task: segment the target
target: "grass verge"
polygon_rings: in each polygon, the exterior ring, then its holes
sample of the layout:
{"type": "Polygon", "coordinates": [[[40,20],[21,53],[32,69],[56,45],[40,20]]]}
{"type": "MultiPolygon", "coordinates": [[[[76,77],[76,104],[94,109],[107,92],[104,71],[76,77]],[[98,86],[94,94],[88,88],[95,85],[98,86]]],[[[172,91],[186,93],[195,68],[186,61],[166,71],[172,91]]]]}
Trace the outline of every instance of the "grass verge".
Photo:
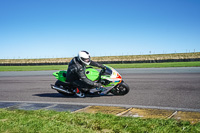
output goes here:
{"type": "Polygon", "coordinates": [[[38,66],[0,66],[0,71],[36,71],[51,70],[67,70],[68,66],[66,65],[42,65],[38,66]]]}
{"type": "Polygon", "coordinates": [[[170,67],[200,67],[200,61],[196,61],[198,62],[174,62],[158,63],[141,63],[125,64],[108,64],[108,65],[113,67],[114,68],[155,68],[170,67]]]}
{"type": "MultiPolygon", "coordinates": [[[[106,64],[114,68],[153,68],[170,67],[200,67],[200,61],[195,61],[197,62],[175,62],[159,63],[141,63],[125,64],[106,64]]],[[[44,65],[42,66],[0,66],[0,71],[34,71],[51,70],[67,70],[67,65],[44,65]]]]}
{"type": "Polygon", "coordinates": [[[102,132],[133,132],[167,132],[165,133],[171,132],[175,133],[176,132],[200,132],[200,123],[195,124],[193,125],[188,122],[184,121],[178,121],[170,119],[171,120],[159,119],[147,119],[128,117],[121,117],[113,115],[103,114],[99,113],[95,114],[80,113],[60,112],[52,111],[38,110],[34,111],[14,110],[10,111],[5,109],[0,109],[0,133],[17,132],[22,132],[24,133],[29,132],[45,132],[52,133],[56,132],[78,133],[82,132],[87,133],[87,132],[91,133],[102,132]]]}

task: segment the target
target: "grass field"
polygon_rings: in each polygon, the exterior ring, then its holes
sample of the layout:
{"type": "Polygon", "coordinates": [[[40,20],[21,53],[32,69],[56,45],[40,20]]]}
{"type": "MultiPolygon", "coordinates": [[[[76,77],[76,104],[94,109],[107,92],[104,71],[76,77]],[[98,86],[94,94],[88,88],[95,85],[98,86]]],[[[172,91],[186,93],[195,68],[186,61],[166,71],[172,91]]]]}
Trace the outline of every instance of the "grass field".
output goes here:
{"type": "Polygon", "coordinates": [[[128,132],[147,133],[174,133],[185,132],[195,133],[200,132],[200,123],[195,124],[193,125],[188,122],[184,121],[178,121],[170,119],[169,120],[163,119],[147,119],[128,117],[121,117],[113,115],[103,114],[99,113],[95,114],[79,113],[61,112],[51,111],[46,111],[42,110],[32,111],[14,110],[10,111],[4,109],[0,109],[0,132],[3,133],[33,133],[37,132],[38,133],[79,133],[96,133],[100,132],[115,133],[124,133],[128,132]]]}
{"type": "MultiPolygon", "coordinates": [[[[175,62],[159,63],[142,63],[126,64],[106,64],[114,68],[152,68],[169,67],[200,67],[200,61],[195,61],[197,62],[175,62]]],[[[51,70],[67,70],[68,65],[44,65],[42,66],[0,66],[0,71],[34,71],[51,70]]]]}

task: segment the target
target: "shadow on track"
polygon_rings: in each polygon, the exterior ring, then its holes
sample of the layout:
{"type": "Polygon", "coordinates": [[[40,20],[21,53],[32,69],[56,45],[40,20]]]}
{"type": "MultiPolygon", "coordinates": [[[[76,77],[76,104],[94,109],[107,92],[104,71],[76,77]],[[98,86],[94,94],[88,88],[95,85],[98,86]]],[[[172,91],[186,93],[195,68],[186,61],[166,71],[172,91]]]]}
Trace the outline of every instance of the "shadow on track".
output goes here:
{"type": "MultiPolygon", "coordinates": [[[[44,97],[48,97],[57,98],[61,98],[65,97],[61,94],[57,93],[45,93],[41,94],[35,94],[32,96],[44,97]]],[[[71,97],[71,96],[70,95],[70,97],[71,97]]]]}
{"type": "MultiPolygon", "coordinates": [[[[63,95],[59,93],[43,93],[41,94],[35,94],[32,96],[45,97],[60,98],[81,98],[75,95],[69,96],[71,95],[63,95]]],[[[92,98],[95,97],[93,98],[98,97],[105,97],[110,96],[108,97],[114,96],[116,95],[105,95],[91,94],[86,94],[85,98],[90,97],[88,98],[92,98]]]]}

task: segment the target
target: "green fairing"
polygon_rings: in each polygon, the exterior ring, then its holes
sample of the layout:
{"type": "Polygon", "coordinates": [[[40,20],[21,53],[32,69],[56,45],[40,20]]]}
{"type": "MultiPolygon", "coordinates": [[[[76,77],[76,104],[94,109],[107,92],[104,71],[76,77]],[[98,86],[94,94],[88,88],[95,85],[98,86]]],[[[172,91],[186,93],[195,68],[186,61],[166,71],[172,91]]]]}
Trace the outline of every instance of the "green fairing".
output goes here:
{"type": "MultiPolygon", "coordinates": [[[[95,69],[91,68],[87,68],[86,70],[86,74],[87,78],[93,81],[95,81],[99,80],[99,72],[95,69]]],[[[106,87],[111,87],[116,85],[120,83],[116,81],[117,82],[111,82],[108,84],[103,86],[106,87]]],[[[110,79],[110,76],[108,75],[103,75],[102,74],[101,79],[107,80],[110,79]]],[[[106,66],[107,67],[111,69],[113,68],[106,66]]]]}
{"type": "Polygon", "coordinates": [[[87,68],[85,71],[85,73],[88,79],[91,79],[89,80],[95,81],[99,79],[99,72],[95,69],[91,68],[87,68]]]}
{"type": "Polygon", "coordinates": [[[66,75],[67,71],[56,71],[58,72],[54,72],[53,74],[55,77],[57,79],[63,82],[67,81],[66,80],[66,76],[65,78],[63,75],[64,72],[66,75]]]}
{"type": "MultiPolygon", "coordinates": [[[[99,72],[95,69],[91,68],[87,68],[85,71],[87,78],[93,81],[94,81],[98,80],[99,76],[99,72]]],[[[56,71],[58,72],[54,72],[53,74],[55,77],[57,79],[63,82],[65,82],[66,81],[66,77],[63,76],[63,72],[65,74],[68,72],[66,71],[56,71]]]]}

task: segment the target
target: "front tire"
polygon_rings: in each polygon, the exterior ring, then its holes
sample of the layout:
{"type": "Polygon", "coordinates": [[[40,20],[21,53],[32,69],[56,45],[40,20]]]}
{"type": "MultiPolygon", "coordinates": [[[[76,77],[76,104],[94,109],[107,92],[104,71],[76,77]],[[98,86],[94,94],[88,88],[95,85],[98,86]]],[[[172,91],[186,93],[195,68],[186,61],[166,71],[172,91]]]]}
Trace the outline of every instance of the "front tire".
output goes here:
{"type": "Polygon", "coordinates": [[[111,91],[112,94],[117,95],[126,95],[129,91],[130,90],[128,85],[124,82],[122,81],[121,83],[114,87],[111,91]]]}

